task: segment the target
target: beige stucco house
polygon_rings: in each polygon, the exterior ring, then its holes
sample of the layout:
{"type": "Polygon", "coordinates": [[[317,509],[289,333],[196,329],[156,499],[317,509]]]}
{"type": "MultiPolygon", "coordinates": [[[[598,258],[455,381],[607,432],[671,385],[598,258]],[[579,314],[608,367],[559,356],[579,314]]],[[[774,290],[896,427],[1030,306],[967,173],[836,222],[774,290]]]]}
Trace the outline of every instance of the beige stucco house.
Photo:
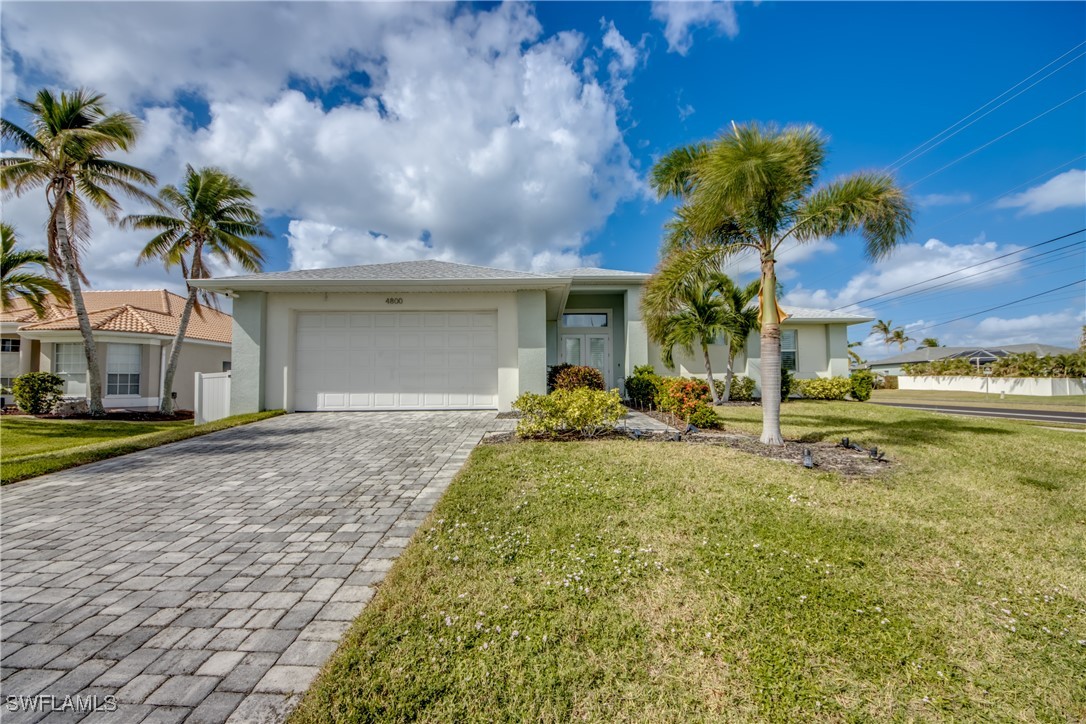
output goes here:
{"type": "MultiPolygon", "coordinates": [[[[196,286],[227,294],[233,299],[233,368],[231,414],[278,408],[294,411],[409,409],[507,409],[521,392],[545,392],[547,366],[564,362],[594,366],[602,372],[608,386],[621,388],[625,377],[638,365],[651,364],[665,374],[658,349],[648,341],[640,310],[641,293],[648,274],[591,268],[540,274],[435,261],[409,262],[269,273],[193,281],[196,286]]],[[[815,310],[788,309],[792,315],[784,325],[785,361],[801,377],[848,375],[846,326],[870,319],[815,310]]],[[[753,337],[736,368],[758,380],[760,367],[757,336],[753,337]]],[[[704,366],[680,357],[678,373],[704,376],[704,366]]],[[[719,372],[724,371],[725,348],[714,344],[711,354],[719,372]]]]}
{"type": "MultiPolygon", "coordinates": [[[[158,406],[161,383],[173,337],[177,331],[185,298],[164,290],[139,290],[135,291],[84,291],[83,295],[93,329],[100,362],[104,405],[108,408],[141,408],[158,406]]],[[[74,312],[69,308],[48,304],[46,316],[39,318],[25,303],[17,302],[15,307],[0,314],[0,385],[9,389],[13,379],[20,374],[35,371],[51,371],[64,378],[66,396],[86,395],[88,380],[83,341],[74,312]]],[[[194,377],[196,372],[222,372],[230,368],[232,327],[230,315],[204,306],[201,313],[192,315],[175,377],[176,407],[191,410],[194,405],[194,377]]]]}

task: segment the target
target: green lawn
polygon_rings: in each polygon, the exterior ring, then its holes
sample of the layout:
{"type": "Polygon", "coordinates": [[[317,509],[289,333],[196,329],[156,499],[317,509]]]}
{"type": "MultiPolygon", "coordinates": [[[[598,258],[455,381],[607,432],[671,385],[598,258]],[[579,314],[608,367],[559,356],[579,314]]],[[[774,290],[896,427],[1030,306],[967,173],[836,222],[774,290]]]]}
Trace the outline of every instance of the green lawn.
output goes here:
{"type": "Polygon", "coordinates": [[[112,457],[282,414],[281,410],[248,415],[240,415],[197,426],[192,421],[144,422],[39,419],[27,416],[5,416],[0,419],[0,481],[5,484],[95,461],[112,457]]]}
{"type": "MultiPolygon", "coordinates": [[[[793,402],[784,406],[785,435],[814,441],[847,436],[889,450],[896,464],[884,478],[849,480],[721,447],[649,442],[529,443],[479,447],[387,578],[291,721],[748,721],[981,720],[1082,721],[1086,717],[1086,447],[1076,435],[1004,421],[956,418],[856,403],[793,402]]],[[[756,432],[759,408],[726,408],[729,428],[756,432]]]]}
{"type": "Polygon", "coordinates": [[[1086,411],[1086,395],[1076,395],[1045,397],[1021,395],[1006,395],[1004,399],[1000,399],[998,394],[985,395],[984,393],[928,390],[875,390],[872,394],[872,401],[930,404],[951,404],[1010,409],[1042,409],[1067,410],[1081,412],[1086,411]]]}

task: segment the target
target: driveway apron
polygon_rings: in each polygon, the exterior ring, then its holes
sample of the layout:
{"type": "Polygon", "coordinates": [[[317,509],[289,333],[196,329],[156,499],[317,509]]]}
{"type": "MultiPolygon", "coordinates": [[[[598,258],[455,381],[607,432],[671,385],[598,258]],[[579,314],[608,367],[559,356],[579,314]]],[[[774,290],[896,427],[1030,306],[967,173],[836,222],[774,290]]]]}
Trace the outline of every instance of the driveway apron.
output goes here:
{"type": "Polygon", "coordinates": [[[316,675],[348,627],[494,419],[494,412],[372,412],[288,415],[8,486],[0,492],[0,665],[5,723],[21,721],[192,722],[281,722],[316,675]]]}

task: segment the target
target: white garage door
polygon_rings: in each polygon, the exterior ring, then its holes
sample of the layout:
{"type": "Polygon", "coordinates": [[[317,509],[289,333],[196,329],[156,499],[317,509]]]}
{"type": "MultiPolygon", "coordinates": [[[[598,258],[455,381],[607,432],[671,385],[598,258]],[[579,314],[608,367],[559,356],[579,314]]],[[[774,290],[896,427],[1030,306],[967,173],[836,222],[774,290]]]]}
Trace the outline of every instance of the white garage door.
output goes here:
{"type": "Polygon", "coordinates": [[[295,410],[304,411],[399,409],[495,409],[497,405],[497,328],[495,312],[336,312],[332,313],[299,313],[297,320],[295,380],[295,410]]]}

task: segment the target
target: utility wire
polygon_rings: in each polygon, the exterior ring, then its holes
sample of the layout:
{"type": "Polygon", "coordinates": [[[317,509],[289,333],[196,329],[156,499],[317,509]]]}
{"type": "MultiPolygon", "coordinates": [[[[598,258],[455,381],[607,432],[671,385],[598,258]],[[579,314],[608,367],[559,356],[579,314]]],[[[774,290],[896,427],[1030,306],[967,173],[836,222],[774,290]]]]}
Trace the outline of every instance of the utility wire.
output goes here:
{"type": "Polygon", "coordinates": [[[1001,140],[1039,119],[1078,98],[1086,94],[1086,89],[1048,109],[1016,127],[985,143],[980,146],[948,163],[907,186],[906,190],[910,189],[952,166],[1001,140]]]}
{"type": "Polygon", "coordinates": [[[937,280],[1002,259],[1070,237],[1086,231],[1086,227],[1030,246],[960,268],[917,282],[848,304],[836,307],[829,311],[835,311],[862,304],[937,280]]]}
{"type": "Polygon", "coordinates": [[[941,145],[945,142],[992,113],[1053,75],[1074,62],[1085,56],[1086,51],[1068,61],[1064,64],[1008,98],[941,139],[927,147],[927,148],[899,163],[895,162],[888,170],[897,171],[941,145]]]}
{"type": "Polygon", "coordinates": [[[932,329],[941,326],[973,317],[1017,304],[1086,282],[1086,277],[1074,282],[1019,299],[956,318],[910,331],[914,334],[932,329]]]}
{"type": "Polygon", "coordinates": [[[954,129],[959,125],[1018,87],[1049,67],[1086,44],[1086,41],[1083,41],[1021,81],[990,100],[945,129],[891,163],[890,168],[894,167],[903,160],[949,131],[954,129]]]}

